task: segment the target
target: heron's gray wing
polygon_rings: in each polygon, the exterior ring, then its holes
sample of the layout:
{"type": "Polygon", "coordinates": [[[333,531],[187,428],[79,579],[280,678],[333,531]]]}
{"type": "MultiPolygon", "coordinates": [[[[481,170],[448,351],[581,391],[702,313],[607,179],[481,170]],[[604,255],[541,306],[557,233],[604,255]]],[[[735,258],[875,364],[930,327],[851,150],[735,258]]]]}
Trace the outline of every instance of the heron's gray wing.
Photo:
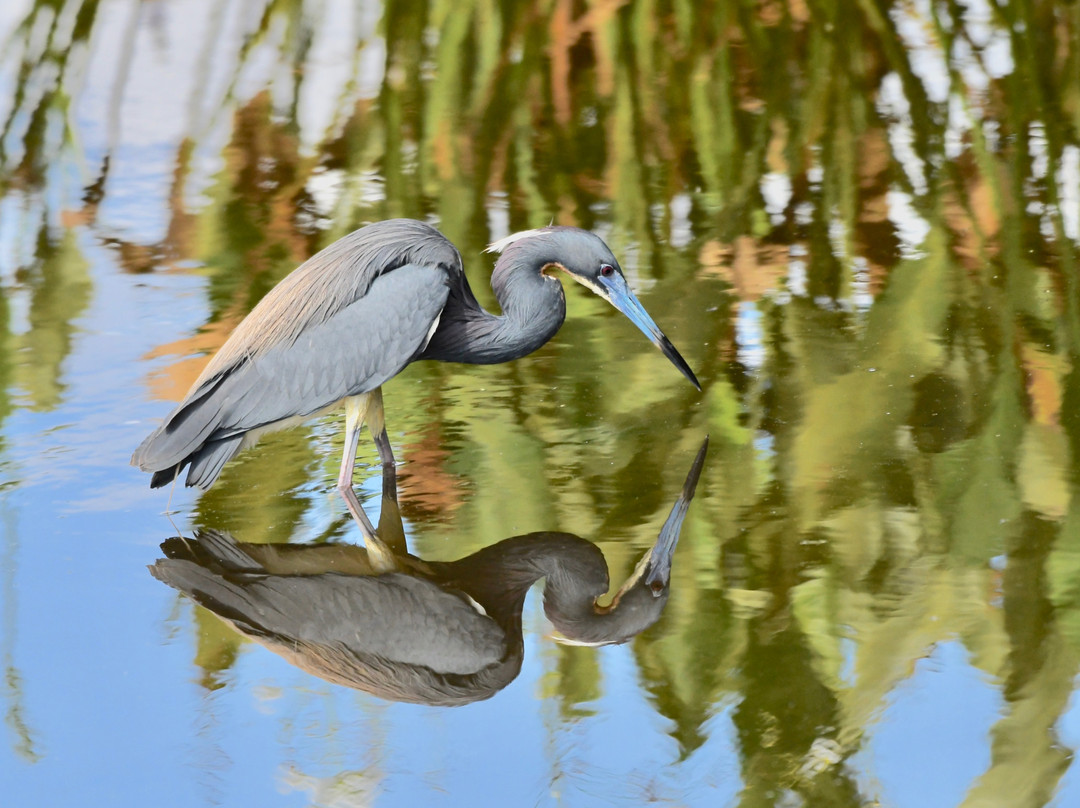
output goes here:
{"type": "Polygon", "coordinates": [[[310,258],[270,290],[236,329],[199,378],[197,387],[247,360],[282,346],[287,347],[314,328],[366,296],[377,279],[401,267],[409,265],[439,268],[452,275],[463,275],[461,256],[451,242],[431,225],[411,219],[391,219],[367,225],[341,238],[310,258]]]}
{"type": "Polygon", "coordinates": [[[322,321],[310,326],[292,342],[283,342],[238,363],[195,390],[137,450],[132,461],[145,470],[158,471],[174,467],[208,444],[211,470],[195,476],[206,486],[212,481],[221,465],[239,449],[243,434],[296,417],[305,418],[354,395],[374,390],[405,367],[423,348],[437,324],[448,294],[447,273],[440,267],[409,264],[377,277],[365,295],[322,321]],[[214,446],[221,446],[222,452],[213,453],[214,446]]]}
{"type": "Polygon", "coordinates": [[[367,294],[329,319],[305,331],[292,345],[280,345],[240,366],[224,380],[214,400],[221,403],[216,438],[257,428],[291,417],[311,415],[349,396],[372,391],[397,374],[421,351],[437,323],[448,294],[444,273],[437,268],[409,265],[382,276],[373,283],[367,294]]]}
{"type": "Polygon", "coordinates": [[[156,578],[182,591],[250,636],[291,647],[333,648],[338,656],[345,649],[352,658],[376,658],[383,664],[421,667],[442,675],[476,673],[502,660],[507,640],[501,628],[462,597],[444,590],[429,581],[399,573],[370,577],[329,574],[309,576],[221,576],[190,561],[165,559],[148,568],[156,578]]]}

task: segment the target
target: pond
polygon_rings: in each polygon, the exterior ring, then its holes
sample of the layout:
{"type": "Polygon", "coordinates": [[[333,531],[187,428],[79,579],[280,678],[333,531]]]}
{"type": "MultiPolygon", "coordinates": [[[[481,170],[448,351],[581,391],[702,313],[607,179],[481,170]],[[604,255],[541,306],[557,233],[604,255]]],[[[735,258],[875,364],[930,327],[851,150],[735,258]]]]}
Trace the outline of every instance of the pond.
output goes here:
{"type": "MultiPolygon", "coordinates": [[[[1080,3],[912,0],[711,2],[636,0],[354,0],[6,0],[0,6],[0,427],[0,784],[10,805],[281,805],[1064,806],[1080,804],[1080,496],[1080,3]],[[567,319],[557,336],[525,359],[489,366],[416,361],[383,387],[389,437],[397,458],[401,536],[426,571],[531,532],[574,534],[565,546],[605,557],[613,594],[655,544],[707,435],[709,447],[656,613],[618,644],[580,645],[544,610],[544,584],[529,589],[521,617],[520,672],[455,706],[416,704],[310,672],[288,641],[245,634],[149,573],[175,536],[217,536],[257,558],[358,554],[364,538],[335,489],[344,440],[341,412],[272,435],[231,462],[211,489],[152,488],[130,459],[254,305],[298,264],[359,226],[401,216],[433,223],[457,246],[476,297],[494,311],[489,242],[552,223],[590,229],[610,245],[635,293],[702,382],[698,392],[621,314],[577,284],[566,283],[567,319]]],[[[353,481],[367,513],[392,524],[375,447],[364,432],[353,481]]],[[[308,593],[309,618],[321,631],[351,616],[330,595],[308,593]]]]}

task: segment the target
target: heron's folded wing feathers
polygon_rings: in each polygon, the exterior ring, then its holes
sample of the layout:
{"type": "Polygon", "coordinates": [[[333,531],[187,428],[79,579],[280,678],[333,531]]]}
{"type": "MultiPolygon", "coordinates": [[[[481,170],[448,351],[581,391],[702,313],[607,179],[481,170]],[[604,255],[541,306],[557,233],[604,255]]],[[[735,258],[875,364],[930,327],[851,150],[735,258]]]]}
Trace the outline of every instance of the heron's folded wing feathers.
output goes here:
{"type": "Polygon", "coordinates": [[[310,258],[270,290],[237,328],[200,377],[197,386],[250,359],[291,344],[308,332],[368,295],[373,284],[380,278],[408,265],[426,267],[453,274],[463,274],[460,255],[451,242],[430,225],[411,219],[395,219],[374,223],[348,234],[310,258]]]}
{"type": "MultiPolygon", "coordinates": [[[[156,471],[182,463],[207,442],[220,441],[290,419],[310,416],[348,397],[373,390],[395,375],[419,354],[437,323],[449,291],[446,271],[438,267],[406,264],[375,279],[365,295],[323,321],[309,327],[292,342],[283,343],[232,366],[228,371],[207,379],[201,388],[196,389],[137,450],[132,461],[145,470],[156,471]]],[[[215,455],[207,452],[206,467],[216,475],[215,455]]],[[[228,457],[240,447],[236,443],[228,457]]]]}
{"type": "Polygon", "coordinates": [[[394,663],[423,667],[440,674],[472,674],[500,661],[505,651],[505,634],[493,620],[481,614],[462,597],[443,590],[430,581],[398,573],[369,577],[328,574],[308,576],[222,576],[186,560],[163,559],[149,568],[156,578],[184,592],[237,627],[240,631],[275,645],[333,648],[358,658],[373,657],[394,663]]]}

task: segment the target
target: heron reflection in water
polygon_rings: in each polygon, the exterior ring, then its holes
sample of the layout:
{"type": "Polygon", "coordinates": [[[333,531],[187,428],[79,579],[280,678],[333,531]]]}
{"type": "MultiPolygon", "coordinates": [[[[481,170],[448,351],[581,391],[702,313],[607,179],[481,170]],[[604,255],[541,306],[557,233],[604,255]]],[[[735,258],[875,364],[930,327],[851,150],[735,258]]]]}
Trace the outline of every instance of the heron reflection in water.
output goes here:
{"type": "Polygon", "coordinates": [[[239,543],[224,534],[204,530],[196,539],[171,538],[161,546],[167,556],[148,568],[154,576],[192,598],[240,631],[304,670],[335,683],[357,688],[389,700],[440,705],[458,705],[489,698],[518,675],[523,659],[522,612],[527,591],[541,578],[545,579],[544,610],[564,641],[574,644],[601,645],[625,642],[658,621],[669,596],[673,554],[708,450],[706,438],[696,456],[681,493],[653,545],[606,607],[597,602],[609,590],[609,575],[603,553],[590,542],[569,533],[535,533],[509,538],[454,562],[427,562],[408,554],[397,555],[397,570],[382,572],[364,548],[351,545],[276,545],[239,543]]]}
{"type": "Polygon", "coordinates": [[[503,314],[494,316],[479,305],[467,281],[459,252],[439,231],[420,221],[402,219],[379,222],[354,231],[312,257],[275,286],[239,325],[178,406],[136,450],[131,463],[152,474],[151,487],[169,484],[187,467],[186,485],[205,489],[214,483],[225,463],[266,434],[345,405],[345,447],[336,486],[366,539],[376,534],[351,485],[360,429],[367,421],[382,463],[384,491],[396,498],[395,460],[386,430],[380,387],[414,361],[427,359],[475,364],[499,363],[523,357],[548,342],[566,318],[565,295],[555,272],[562,271],[614,305],[648,336],[695,387],[701,387],[689,366],[633,295],[611,250],[597,235],[572,227],[549,227],[513,234],[488,248],[499,253],[490,282],[503,314]]]}

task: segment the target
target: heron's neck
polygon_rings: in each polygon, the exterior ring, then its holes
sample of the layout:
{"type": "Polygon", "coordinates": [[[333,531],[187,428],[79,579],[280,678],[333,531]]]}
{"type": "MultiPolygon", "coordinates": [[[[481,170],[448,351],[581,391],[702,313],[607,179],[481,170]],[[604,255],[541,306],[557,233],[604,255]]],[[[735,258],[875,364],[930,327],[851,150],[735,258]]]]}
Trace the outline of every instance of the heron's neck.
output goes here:
{"type": "Polygon", "coordinates": [[[460,286],[452,289],[436,331],[420,358],[480,364],[493,364],[520,358],[538,349],[556,333],[565,318],[565,298],[561,284],[556,278],[543,274],[543,263],[523,262],[505,254],[497,261],[492,277],[492,287],[502,312],[499,316],[483,309],[476,300],[464,276],[460,276],[460,286]]]}
{"type": "Polygon", "coordinates": [[[607,567],[602,554],[596,546],[572,534],[556,533],[533,533],[507,539],[460,560],[442,565],[438,575],[442,582],[467,593],[495,620],[507,629],[520,635],[522,609],[527,592],[541,578],[546,579],[545,603],[557,592],[559,599],[592,604],[608,587],[607,567]]]}

